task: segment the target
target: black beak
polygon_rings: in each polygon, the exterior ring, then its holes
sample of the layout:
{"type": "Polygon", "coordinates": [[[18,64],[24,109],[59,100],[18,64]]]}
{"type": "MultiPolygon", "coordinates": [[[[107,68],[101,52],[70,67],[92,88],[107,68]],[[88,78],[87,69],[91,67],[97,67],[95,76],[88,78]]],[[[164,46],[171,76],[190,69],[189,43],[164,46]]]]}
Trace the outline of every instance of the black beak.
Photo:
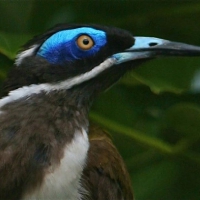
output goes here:
{"type": "Polygon", "coordinates": [[[134,37],[135,41],[134,45],[128,49],[121,53],[114,54],[113,57],[117,60],[116,64],[118,64],[129,61],[134,60],[149,58],[153,58],[161,56],[200,56],[200,47],[192,45],[190,45],[182,43],[174,42],[162,39],[150,37],[134,37]]]}

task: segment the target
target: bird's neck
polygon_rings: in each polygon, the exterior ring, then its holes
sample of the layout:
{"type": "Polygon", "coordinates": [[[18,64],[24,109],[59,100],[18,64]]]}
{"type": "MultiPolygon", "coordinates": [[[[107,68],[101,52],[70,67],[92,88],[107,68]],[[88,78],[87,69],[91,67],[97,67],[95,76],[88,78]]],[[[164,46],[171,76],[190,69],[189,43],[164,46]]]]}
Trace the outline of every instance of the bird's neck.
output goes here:
{"type": "Polygon", "coordinates": [[[37,85],[30,85],[32,86],[27,86],[19,88],[10,92],[7,96],[5,96],[1,99],[0,100],[0,109],[2,112],[7,110],[11,107],[19,107],[23,109],[25,106],[27,110],[31,107],[40,108],[44,110],[47,109],[46,107],[48,104],[51,108],[51,110],[61,108],[66,115],[67,113],[66,117],[70,117],[70,120],[75,118],[80,120],[79,121],[80,125],[88,123],[84,120],[88,118],[88,114],[92,99],[91,99],[90,95],[83,95],[84,92],[82,92],[78,90],[52,90],[46,91],[42,89],[42,85],[41,88],[37,85]],[[79,112],[79,114],[76,113],[79,112]]]}

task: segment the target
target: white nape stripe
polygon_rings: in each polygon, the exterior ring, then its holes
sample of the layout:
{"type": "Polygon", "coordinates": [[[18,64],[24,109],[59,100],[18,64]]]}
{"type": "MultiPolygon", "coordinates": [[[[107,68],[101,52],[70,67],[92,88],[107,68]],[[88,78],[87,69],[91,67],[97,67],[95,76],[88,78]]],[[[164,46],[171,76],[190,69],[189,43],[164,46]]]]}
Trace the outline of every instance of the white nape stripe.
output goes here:
{"type": "Polygon", "coordinates": [[[5,97],[0,100],[0,108],[7,104],[25,97],[28,97],[32,95],[33,94],[38,94],[42,92],[47,92],[66,89],[69,89],[76,85],[80,84],[91,79],[95,77],[102,72],[112,66],[116,63],[116,59],[113,57],[107,59],[99,65],[93,68],[92,70],[85,73],[66,80],[55,84],[48,84],[48,83],[36,85],[34,84],[29,86],[25,86],[9,92],[8,96],[5,97]]]}
{"type": "Polygon", "coordinates": [[[73,200],[81,200],[82,195],[77,192],[80,191],[85,191],[80,184],[80,180],[81,176],[86,160],[87,154],[89,147],[88,135],[85,129],[82,129],[82,131],[75,131],[73,140],[68,144],[66,146],[64,152],[64,156],[60,162],[60,164],[53,169],[49,169],[49,173],[45,177],[43,182],[40,188],[39,188],[31,194],[26,195],[21,199],[26,200],[46,200],[44,199],[53,200],[62,200],[66,199],[73,200]]]}
{"type": "Polygon", "coordinates": [[[23,51],[17,55],[15,62],[15,63],[18,67],[22,62],[22,60],[26,57],[33,55],[33,54],[35,50],[39,45],[34,45],[32,46],[28,49],[24,51],[23,51]]]}

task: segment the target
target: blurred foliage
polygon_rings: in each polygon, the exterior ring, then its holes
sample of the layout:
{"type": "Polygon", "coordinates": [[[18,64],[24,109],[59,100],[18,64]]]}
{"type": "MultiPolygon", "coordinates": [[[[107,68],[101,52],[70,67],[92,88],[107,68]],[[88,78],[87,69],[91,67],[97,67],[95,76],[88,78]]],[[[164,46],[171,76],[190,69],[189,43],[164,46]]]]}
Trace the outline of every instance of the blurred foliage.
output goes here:
{"type": "MultiPolygon", "coordinates": [[[[118,84],[98,98],[94,104],[91,113],[91,119],[108,129],[112,135],[115,143],[126,162],[132,179],[136,200],[180,200],[198,200],[200,195],[200,118],[200,58],[161,58],[145,64],[124,77],[118,84]]],[[[76,1],[36,1],[32,0],[26,1],[7,1],[0,1],[0,13],[1,18],[0,25],[0,77],[1,81],[5,78],[19,47],[34,35],[44,31],[57,23],[65,22],[82,23],[96,23],[120,27],[131,31],[133,35],[152,36],[193,44],[200,45],[200,26],[198,22],[200,15],[200,1],[167,0],[161,1],[157,0],[151,1],[92,1],[88,0],[76,1]]]]}

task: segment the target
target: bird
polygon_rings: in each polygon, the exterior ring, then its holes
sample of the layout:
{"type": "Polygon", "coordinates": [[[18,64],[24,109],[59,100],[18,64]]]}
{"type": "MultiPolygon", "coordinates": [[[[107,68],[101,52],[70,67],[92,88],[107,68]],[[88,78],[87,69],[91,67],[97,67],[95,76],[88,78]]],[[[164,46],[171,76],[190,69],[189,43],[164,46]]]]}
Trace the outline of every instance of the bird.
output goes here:
{"type": "Polygon", "coordinates": [[[7,200],[126,200],[133,200],[134,196],[129,175],[122,158],[113,143],[111,138],[107,132],[89,122],[88,114],[93,101],[99,94],[112,86],[127,72],[134,69],[143,63],[161,56],[200,56],[200,47],[192,45],[151,37],[145,37],[133,36],[131,32],[119,28],[93,24],[58,24],[44,33],[34,37],[23,46],[17,55],[14,63],[2,87],[0,105],[0,200],[7,200]]]}

